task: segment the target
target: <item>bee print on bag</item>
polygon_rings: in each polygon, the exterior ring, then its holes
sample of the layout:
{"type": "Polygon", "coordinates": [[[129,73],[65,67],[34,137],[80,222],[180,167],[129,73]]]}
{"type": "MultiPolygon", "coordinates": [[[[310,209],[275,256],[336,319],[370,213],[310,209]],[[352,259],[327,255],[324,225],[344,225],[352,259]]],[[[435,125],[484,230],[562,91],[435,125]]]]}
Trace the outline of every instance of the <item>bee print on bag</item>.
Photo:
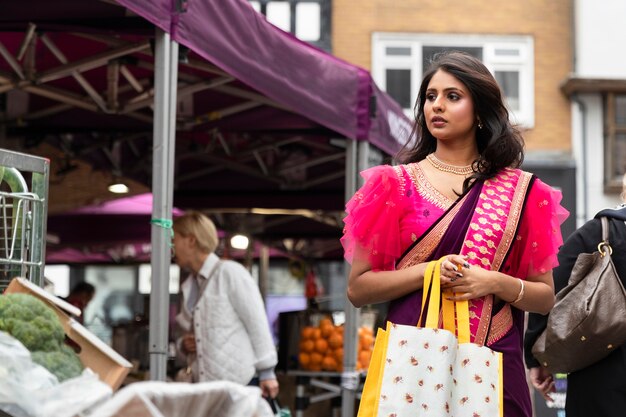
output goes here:
{"type": "Polygon", "coordinates": [[[413,401],[413,397],[410,393],[406,393],[405,395],[405,399],[407,403],[412,403],[413,401]]]}
{"type": "Polygon", "coordinates": [[[461,366],[464,367],[465,367],[470,364],[470,359],[468,358],[464,359],[463,360],[461,363],[461,366]]]}
{"type": "Polygon", "coordinates": [[[443,353],[449,350],[449,347],[446,345],[444,345],[440,347],[439,351],[442,353],[443,353]]]}
{"type": "Polygon", "coordinates": [[[401,376],[397,376],[393,378],[393,382],[396,384],[397,384],[403,381],[403,377],[401,376]]]}
{"type": "Polygon", "coordinates": [[[408,343],[408,341],[404,339],[403,340],[399,340],[401,341],[397,344],[401,347],[406,346],[408,343]]]}
{"type": "Polygon", "coordinates": [[[420,365],[419,364],[418,360],[413,356],[412,357],[411,355],[410,360],[411,365],[416,366],[420,365]]]}
{"type": "Polygon", "coordinates": [[[444,385],[440,383],[438,384],[436,384],[434,388],[436,392],[437,391],[440,391],[443,387],[444,385]]]}
{"type": "Polygon", "coordinates": [[[479,384],[483,382],[483,380],[481,376],[477,374],[475,374],[474,377],[474,381],[479,384]]]}
{"type": "Polygon", "coordinates": [[[462,397],[459,401],[460,406],[461,405],[465,405],[469,400],[469,397],[465,396],[466,397],[462,397]]]}

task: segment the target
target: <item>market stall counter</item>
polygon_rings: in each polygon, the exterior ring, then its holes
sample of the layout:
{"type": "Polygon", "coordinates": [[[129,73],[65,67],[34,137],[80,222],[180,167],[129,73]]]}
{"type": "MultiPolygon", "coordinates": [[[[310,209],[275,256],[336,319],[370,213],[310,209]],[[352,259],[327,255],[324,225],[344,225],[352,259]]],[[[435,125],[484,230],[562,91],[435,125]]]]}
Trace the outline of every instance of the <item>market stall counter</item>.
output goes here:
{"type": "Polygon", "coordinates": [[[344,372],[344,328],[345,316],[342,311],[323,311],[310,309],[301,311],[285,312],[279,315],[279,327],[280,340],[278,369],[284,371],[287,376],[295,378],[295,391],[294,408],[296,417],[304,417],[307,409],[312,404],[330,401],[330,407],[333,415],[339,415],[342,407],[343,391],[348,387],[356,389],[356,398],[359,399],[373,347],[374,339],[373,329],[376,322],[377,312],[369,310],[361,311],[359,327],[357,331],[358,339],[355,347],[357,352],[356,371],[344,372]]]}
{"type": "MultiPolygon", "coordinates": [[[[304,417],[305,410],[312,404],[324,401],[331,401],[332,416],[340,416],[342,396],[342,380],[343,374],[339,372],[291,370],[286,374],[295,377],[296,385],[295,408],[295,417],[304,417]]],[[[365,371],[358,371],[357,376],[359,383],[359,387],[357,391],[357,398],[360,399],[360,397],[366,373],[365,371]]]]}

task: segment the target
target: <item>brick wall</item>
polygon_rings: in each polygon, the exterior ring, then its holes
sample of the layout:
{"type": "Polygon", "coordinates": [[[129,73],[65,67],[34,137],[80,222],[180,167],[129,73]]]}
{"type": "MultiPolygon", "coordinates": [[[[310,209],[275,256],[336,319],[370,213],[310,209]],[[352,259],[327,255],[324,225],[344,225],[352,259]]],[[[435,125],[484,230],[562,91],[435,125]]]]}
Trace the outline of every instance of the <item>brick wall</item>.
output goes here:
{"type": "Polygon", "coordinates": [[[372,58],[372,33],[377,32],[486,34],[533,36],[534,41],[535,127],[525,132],[527,151],[548,150],[570,152],[571,146],[570,101],[559,91],[559,85],[572,69],[572,2],[567,0],[510,0],[504,1],[486,0],[332,0],[332,36],[333,54],[370,70],[372,58]]]}

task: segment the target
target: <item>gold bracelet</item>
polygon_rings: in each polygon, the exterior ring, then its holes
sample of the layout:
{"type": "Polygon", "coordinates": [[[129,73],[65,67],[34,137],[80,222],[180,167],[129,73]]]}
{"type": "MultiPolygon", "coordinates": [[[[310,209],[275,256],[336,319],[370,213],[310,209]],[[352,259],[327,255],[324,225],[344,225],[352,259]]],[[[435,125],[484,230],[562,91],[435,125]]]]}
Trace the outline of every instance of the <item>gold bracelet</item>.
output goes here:
{"type": "Polygon", "coordinates": [[[524,281],[521,279],[519,279],[519,281],[521,285],[520,290],[516,299],[509,304],[514,304],[520,301],[521,301],[524,296],[524,289],[525,291],[524,281]]]}

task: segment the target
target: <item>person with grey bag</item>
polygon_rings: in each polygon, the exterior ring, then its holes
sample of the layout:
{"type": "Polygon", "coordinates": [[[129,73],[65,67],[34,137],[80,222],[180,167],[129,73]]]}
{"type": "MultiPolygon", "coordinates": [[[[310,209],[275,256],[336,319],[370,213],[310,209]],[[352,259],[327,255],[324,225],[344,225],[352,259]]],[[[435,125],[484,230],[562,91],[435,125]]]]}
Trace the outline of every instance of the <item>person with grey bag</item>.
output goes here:
{"type": "MultiPolygon", "coordinates": [[[[554,390],[554,380],[551,372],[568,372],[565,410],[567,417],[596,416],[623,416],[626,409],[626,345],[622,344],[626,337],[620,329],[619,322],[626,322],[626,304],[623,293],[626,285],[626,204],[618,208],[603,210],[569,237],[558,253],[559,265],[554,271],[555,290],[557,294],[557,304],[552,314],[558,315],[557,307],[560,301],[565,307],[569,301],[571,311],[570,316],[563,316],[558,320],[548,315],[530,314],[524,342],[525,360],[530,372],[531,384],[547,399],[551,399],[551,394],[554,390]],[[587,327],[588,331],[578,334],[579,329],[586,327],[585,321],[602,315],[592,311],[592,295],[588,294],[578,299],[564,300],[573,294],[576,299],[575,280],[587,278],[591,280],[598,277],[607,281],[614,280],[611,294],[604,294],[595,308],[603,310],[616,326],[612,339],[605,342],[602,348],[595,341],[605,337],[598,334],[599,324],[587,327]],[[608,227],[603,236],[603,217],[608,227]],[[608,245],[600,245],[604,240],[608,240],[608,245]],[[602,257],[603,252],[612,260],[602,257]],[[579,347],[587,345],[586,350],[579,347]],[[560,349],[561,356],[556,355],[560,349]]],[[[577,284],[582,288],[586,283],[581,281],[577,284]]]]}

